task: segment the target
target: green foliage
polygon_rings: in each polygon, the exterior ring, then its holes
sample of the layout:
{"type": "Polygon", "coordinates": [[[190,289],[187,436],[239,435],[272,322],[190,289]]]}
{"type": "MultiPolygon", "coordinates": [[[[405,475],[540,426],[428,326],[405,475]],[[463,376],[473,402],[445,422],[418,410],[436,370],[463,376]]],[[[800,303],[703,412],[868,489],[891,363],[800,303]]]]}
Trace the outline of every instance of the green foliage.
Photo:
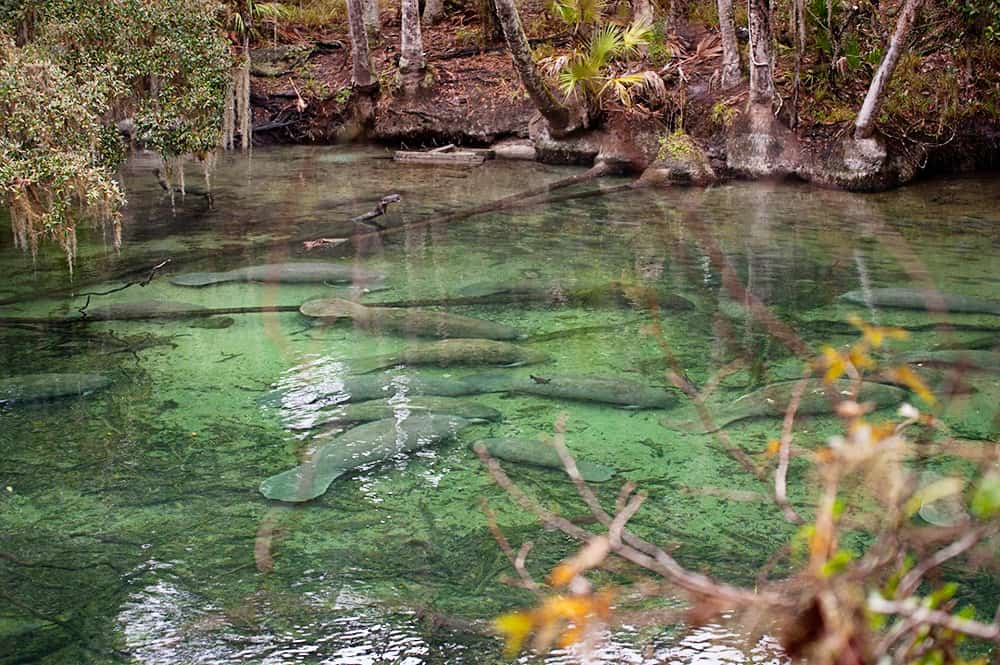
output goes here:
{"type": "Polygon", "coordinates": [[[636,22],[624,27],[610,23],[595,31],[583,49],[578,49],[569,56],[556,59],[560,91],[568,98],[577,94],[598,106],[605,93],[611,93],[626,107],[633,105],[633,91],[642,90],[652,97],[663,98],[667,92],[661,78],[653,72],[618,73],[611,70],[614,61],[634,57],[642,46],[646,45],[652,33],[651,24],[644,22],[636,22]]]}
{"type": "Polygon", "coordinates": [[[603,18],[608,5],[607,0],[554,0],[551,6],[551,11],[561,20],[573,28],[574,34],[579,34],[588,28],[594,26],[603,18]]]}
{"type": "Polygon", "coordinates": [[[952,8],[958,10],[962,17],[968,31],[980,35],[989,42],[1000,42],[1000,0],[949,0],[948,4],[952,8]]]}
{"type": "Polygon", "coordinates": [[[191,153],[204,157],[219,146],[224,95],[232,63],[227,45],[220,35],[218,7],[208,0],[1,0],[0,7],[3,83],[0,87],[0,108],[6,121],[0,126],[0,195],[12,211],[12,220],[19,243],[34,250],[42,236],[57,240],[72,261],[76,221],[117,221],[116,212],[124,200],[111,175],[124,156],[124,146],[113,124],[116,120],[133,117],[140,138],[167,159],[191,153]]]}
{"type": "Polygon", "coordinates": [[[971,502],[971,508],[973,515],[980,519],[988,519],[1000,516],[1000,472],[990,471],[983,476],[975,490],[971,502]]]}

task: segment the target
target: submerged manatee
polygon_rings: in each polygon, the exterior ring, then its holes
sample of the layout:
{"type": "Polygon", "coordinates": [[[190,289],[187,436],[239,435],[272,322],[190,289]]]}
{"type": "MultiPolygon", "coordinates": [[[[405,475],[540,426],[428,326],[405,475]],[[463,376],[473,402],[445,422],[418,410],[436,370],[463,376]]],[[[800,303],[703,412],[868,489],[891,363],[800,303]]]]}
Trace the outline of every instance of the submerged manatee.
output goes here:
{"type": "Polygon", "coordinates": [[[410,414],[433,413],[487,421],[498,421],[502,418],[500,412],[489,407],[465,400],[449,397],[431,396],[417,397],[394,398],[347,404],[326,408],[316,413],[313,422],[294,423],[288,429],[305,430],[326,425],[342,428],[350,425],[403,416],[410,414]]]}
{"type": "Polygon", "coordinates": [[[668,408],[676,402],[676,397],[662,388],[649,387],[623,378],[588,375],[552,375],[524,378],[512,378],[495,373],[463,377],[463,382],[478,388],[483,392],[510,392],[528,394],[559,399],[593,402],[616,405],[626,408],[638,409],[647,408],[668,408]]]}
{"type": "Polygon", "coordinates": [[[355,373],[362,374],[401,364],[414,365],[434,365],[444,367],[460,365],[495,365],[514,366],[545,362],[550,358],[541,352],[500,341],[476,339],[448,339],[437,342],[412,345],[398,352],[355,360],[352,364],[355,373]]]}
{"type": "Polygon", "coordinates": [[[674,293],[646,285],[632,284],[616,281],[586,285],[574,284],[546,284],[536,281],[507,283],[483,282],[466,285],[457,290],[457,294],[462,301],[472,304],[528,303],[553,304],[567,304],[597,306],[615,305],[626,306],[645,306],[654,302],[662,309],[688,310],[694,307],[690,301],[674,293]]]}
{"type": "Polygon", "coordinates": [[[954,367],[960,369],[964,369],[994,372],[1000,372],[1000,352],[981,350],[942,350],[938,351],[917,351],[907,352],[897,355],[894,359],[898,361],[920,365],[954,367]]]}
{"type": "Polygon", "coordinates": [[[364,465],[387,460],[401,453],[423,448],[454,437],[458,431],[472,424],[471,420],[454,416],[438,415],[416,415],[399,422],[394,417],[359,426],[348,431],[316,449],[309,461],[282,473],[266,479],[260,485],[260,492],[269,499],[290,502],[308,501],[324,494],[332,481],[345,473],[364,465]]]}
{"type": "MultiPolygon", "coordinates": [[[[758,417],[783,417],[793,394],[798,381],[787,381],[770,385],[740,397],[728,404],[708,405],[715,427],[709,430],[696,414],[688,418],[668,417],[661,420],[663,426],[671,429],[695,433],[707,433],[717,431],[729,424],[744,419],[758,417]]],[[[844,380],[827,385],[820,380],[809,380],[801,399],[797,413],[803,415],[823,414],[832,412],[834,404],[828,396],[828,389],[834,395],[848,396],[851,392],[851,382],[844,380]]],[[[906,391],[893,386],[877,383],[863,382],[858,400],[862,402],[874,402],[878,408],[894,405],[906,399],[906,391]]]]}
{"type": "Polygon", "coordinates": [[[0,379],[0,404],[49,400],[63,397],[84,395],[107,387],[112,382],[106,376],[95,374],[55,373],[40,373],[23,375],[0,379]]]}
{"type": "Polygon", "coordinates": [[[168,318],[188,312],[195,312],[205,310],[205,306],[187,303],[171,301],[137,301],[111,304],[89,307],[82,314],[83,318],[94,321],[111,320],[138,320],[156,318],[168,318]]]}
{"type": "Polygon", "coordinates": [[[843,294],[840,298],[849,302],[866,306],[870,304],[878,307],[920,310],[926,310],[937,303],[942,302],[947,310],[952,312],[993,314],[1000,315],[1000,302],[986,300],[970,296],[909,288],[876,288],[867,292],[859,290],[843,294]]]}
{"type": "Polygon", "coordinates": [[[348,376],[339,381],[328,383],[322,389],[290,390],[271,390],[259,399],[262,404],[281,405],[293,408],[310,404],[320,401],[331,404],[368,401],[389,398],[399,395],[430,395],[455,397],[473,394],[480,392],[475,387],[458,380],[427,375],[411,374],[393,376],[381,375],[348,376]]]}
{"type": "Polygon", "coordinates": [[[221,272],[188,273],[173,276],[169,282],[179,286],[198,287],[231,282],[253,282],[276,283],[323,283],[328,282],[339,283],[359,281],[379,281],[382,276],[348,264],[321,262],[304,262],[300,263],[283,263],[252,266],[221,272]]]}
{"type": "MultiPolygon", "coordinates": [[[[473,449],[482,445],[491,456],[504,460],[516,463],[526,464],[548,468],[564,470],[564,466],[555,448],[550,444],[537,440],[518,438],[490,438],[478,440],[472,444],[473,449]]],[[[576,459],[576,464],[581,477],[587,482],[603,482],[611,479],[615,473],[614,469],[595,463],[576,459]]]]}
{"type": "Polygon", "coordinates": [[[394,308],[363,305],[342,299],[320,299],[306,302],[300,308],[300,312],[308,317],[329,321],[345,318],[351,319],[356,326],[371,332],[392,332],[418,336],[444,338],[478,338],[500,340],[514,340],[522,336],[518,331],[508,326],[490,321],[441,312],[411,308],[394,308]]]}

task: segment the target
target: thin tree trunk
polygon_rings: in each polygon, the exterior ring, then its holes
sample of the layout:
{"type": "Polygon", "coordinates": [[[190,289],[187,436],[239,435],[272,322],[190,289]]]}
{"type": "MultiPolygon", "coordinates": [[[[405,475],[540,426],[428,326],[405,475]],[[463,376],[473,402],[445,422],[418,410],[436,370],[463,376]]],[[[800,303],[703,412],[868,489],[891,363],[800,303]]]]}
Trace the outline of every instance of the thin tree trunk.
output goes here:
{"type": "Polygon", "coordinates": [[[907,38],[914,21],[922,0],[906,0],[898,18],[895,30],[891,38],[888,49],[879,68],[872,81],[865,99],[856,119],[854,135],[855,139],[864,139],[872,136],[874,129],[874,121],[884,99],[886,88],[900,57],[907,38]]]}
{"type": "Polygon", "coordinates": [[[363,0],[364,15],[364,26],[367,33],[368,37],[377,41],[380,35],[381,29],[379,0],[363,0]]]}
{"type": "Polygon", "coordinates": [[[792,29],[794,37],[795,58],[794,65],[793,96],[790,115],[790,128],[795,129],[798,125],[799,98],[801,79],[801,67],[805,44],[805,0],[792,0],[792,29]]]}
{"type": "Polygon", "coordinates": [[[670,0],[667,18],[667,27],[670,32],[676,33],[683,17],[685,16],[686,6],[685,0],[670,0]]]}
{"type": "Polygon", "coordinates": [[[717,0],[717,7],[723,52],[721,79],[721,86],[724,90],[739,86],[741,79],[739,49],[736,35],[732,0],[717,0]]]}
{"type": "Polygon", "coordinates": [[[401,51],[399,63],[399,67],[404,93],[409,94],[415,92],[422,82],[426,65],[423,51],[419,11],[419,0],[401,0],[401,51]]]}
{"type": "Polygon", "coordinates": [[[770,0],[748,0],[749,8],[749,28],[750,46],[749,50],[750,92],[750,104],[768,105],[772,102],[774,94],[772,67],[770,17],[771,11],[770,0]]]}
{"type": "Polygon", "coordinates": [[[444,7],[443,0],[427,0],[425,4],[423,15],[423,20],[426,24],[431,25],[438,23],[444,16],[444,7]]]}
{"type": "Polygon", "coordinates": [[[494,0],[503,33],[521,82],[536,108],[546,120],[553,135],[557,136],[566,134],[584,125],[573,116],[577,116],[571,109],[558,101],[541,76],[534,59],[518,13],[513,0],[494,0]]]}
{"type": "Polygon", "coordinates": [[[354,86],[362,88],[371,88],[374,83],[368,45],[368,40],[363,17],[364,13],[364,0],[346,0],[348,15],[348,24],[351,42],[352,74],[352,82],[354,86]]]}
{"type": "Polygon", "coordinates": [[[488,45],[498,43],[504,41],[504,34],[500,22],[498,13],[495,4],[492,0],[479,0],[478,5],[481,22],[483,44],[488,45]]]}
{"type": "Polygon", "coordinates": [[[643,22],[649,24],[653,24],[654,12],[651,0],[633,0],[633,14],[632,19],[633,23],[638,23],[643,22]]]}

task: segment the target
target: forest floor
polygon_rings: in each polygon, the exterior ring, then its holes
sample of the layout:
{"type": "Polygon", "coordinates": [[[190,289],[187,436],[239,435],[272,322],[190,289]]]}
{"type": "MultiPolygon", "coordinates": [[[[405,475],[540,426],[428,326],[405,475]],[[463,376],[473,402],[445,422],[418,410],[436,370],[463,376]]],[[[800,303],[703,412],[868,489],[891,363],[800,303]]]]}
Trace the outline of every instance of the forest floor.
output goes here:
{"type": "MultiPolygon", "coordinates": [[[[291,25],[265,26],[252,52],[256,143],[309,143],[364,139],[408,147],[427,147],[449,143],[483,146],[507,137],[525,137],[534,110],[521,85],[503,42],[484,43],[478,12],[449,5],[445,21],[422,29],[428,69],[423,92],[406,98],[398,90],[399,10],[383,10],[381,35],[370,42],[373,70],[380,86],[374,116],[364,127],[349,127],[356,95],[351,89],[350,43],[343,18],[312,27],[291,25]]],[[[935,170],[968,170],[1000,167],[1000,44],[971,38],[960,30],[953,17],[936,8],[928,10],[896,72],[893,89],[885,103],[880,130],[902,150],[920,152],[920,160],[935,170]]],[[[668,102],[656,109],[638,104],[629,110],[614,102],[605,104],[605,116],[659,125],[665,137],[679,128],[709,147],[719,142],[747,102],[746,85],[723,92],[717,86],[722,51],[712,19],[714,3],[702,0],[690,3],[688,18],[668,36],[659,25],[641,67],[658,72],[668,86],[668,102]]],[[[863,41],[866,33],[841,37],[844,53],[835,59],[821,48],[822,30],[817,30],[801,58],[798,94],[795,88],[795,57],[786,25],[775,26],[778,117],[794,129],[803,149],[816,152],[847,133],[881,56],[876,44],[893,26],[889,17],[863,41]]],[[[539,58],[566,53],[573,47],[573,35],[540,1],[519,3],[525,29],[539,58]]],[[[746,65],[746,44],[741,44],[743,69],[746,65]]]]}

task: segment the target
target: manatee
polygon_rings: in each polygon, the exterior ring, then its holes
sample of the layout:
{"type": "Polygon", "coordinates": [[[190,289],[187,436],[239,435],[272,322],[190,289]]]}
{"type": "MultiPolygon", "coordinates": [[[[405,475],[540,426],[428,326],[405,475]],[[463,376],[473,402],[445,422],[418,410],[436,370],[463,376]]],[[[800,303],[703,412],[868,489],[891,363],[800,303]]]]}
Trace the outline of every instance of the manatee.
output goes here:
{"type": "Polygon", "coordinates": [[[380,375],[349,376],[317,390],[308,385],[305,390],[271,390],[258,400],[265,404],[281,404],[293,409],[319,401],[336,404],[384,399],[399,395],[431,395],[453,397],[468,395],[480,392],[475,387],[458,380],[434,376],[409,374],[396,376],[380,375]]]}
{"type": "Polygon", "coordinates": [[[876,288],[866,292],[859,290],[843,294],[840,298],[846,301],[862,305],[872,305],[880,307],[920,310],[926,310],[938,303],[942,303],[949,312],[978,313],[1000,315],[1000,302],[987,300],[976,297],[910,288],[876,288]]]}
{"type": "Polygon", "coordinates": [[[403,416],[409,414],[434,413],[493,422],[501,420],[501,413],[489,407],[465,400],[449,397],[431,396],[394,398],[338,405],[315,412],[313,420],[294,423],[288,427],[294,430],[306,430],[325,425],[331,425],[337,428],[378,420],[403,416]]]}
{"type": "Polygon", "coordinates": [[[310,460],[298,466],[264,480],[259,489],[266,498],[288,502],[304,502],[321,496],[335,479],[347,472],[367,464],[385,461],[401,453],[420,449],[454,437],[458,431],[472,424],[471,420],[449,415],[416,415],[399,422],[393,417],[355,427],[316,449],[310,460]]]}
{"type": "Polygon", "coordinates": [[[545,362],[550,358],[544,353],[501,341],[459,338],[412,345],[398,352],[360,359],[353,362],[354,373],[361,374],[401,364],[414,365],[434,365],[444,367],[460,365],[495,365],[514,366],[545,362]]]}
{"type": "Polygon", "coordinates": [[[137,301],[131,302],[115,303],[87,308],[82,314],[83,318],[94,321],[111,320],[138,320],[154,318],[169,318],[180,313],[205,310],[205,306],[187,303],[171,301],[137,301]]]}
{"type": "MultiPolygon", "coordinates": [[[[715,425],[714,429],[708,429],[697,415],[687,418],[667,417],[660,421],[665,428],[695,433],[707,433],[717,431],[731,423],[748,418],[761,417],[783,418],[798,381],[787,381],[769,385],[740,397],[728,404],[707,405],[715,425]]],[[[828,389],[834,395],[848,396],[851,392],[852,382],[843,380],[827,385],[821,380],[809,380],[796,413],[803,415],[823,414],[832,412],[834,405],[828,396],[828,389]]],[[[858,401],[875,403],[878,408],[894,405],[904,400],[907,392],[899,388],[879,383],[863,382],[858,401]]]]}
{"type": "Polygon", "coordinates": [[[551,304],[567,304],[597,306],[615,305],[624,306],[645,306],[650,303],[656,303],[661,309],[689,310],[695,307],[689,300],[671,292],[644,285],[631,285],[616,281],[588,285],[570,284],[547,284],[536,281],[506,283],[484,282],[469,284],[457,290],[460,301],[470,304],[532,303],[551,304]]]}
{"type": "Polygon", "coordinates": [[[485,392],[512,392],[561,399],[611,404],[633,409],[650,408],[668,408],[676,402],[676,397],[665,389],[646,386],[623,378],[588,375],[557,374],[522,378],[512,378],[496,373],[465,376],[462,381],[485,392]]]}
{"type": "Polygon", "coordinates": [[[221,272],[190,273],[173,276],[170,281],[173,285],[192,287],[199,287],[230,282],[254,282],[298,284],[303,283],[339,283],[359,281],[379,281],[383,276],[348,264],[321,262],[301,262],[258,265],[221,272]]]}
{"type": "Polygon", "coordinates": [[[84,395],[107,387],[112,382],[106,376],[96,374],[58,373],[42,373],[38,374],[29,374],[0,379],[0,404],[49,400],[63,397],[84,395]]]}
{"type": "Polygon", "coordinates": [[[941,350],[939,351],[919,351],[905,352],[895,356],[894,360],[918,365],[941,366],[952,366],[957,368],[993,372],[1000,372],[1000,352],[981,350],[941,350]]]}
{"type": "Polygon", "coordinates": [[[345,318],[353,320],[355,326],[371,332],[393,332],[417,336],[443,338],[476,338],[500,340],[512,340],[523,337],[518,331],[506,325],[484,320],[447,313],[413,308],[395,308],[368,306],[341,299],[319,299],[306,302],[300,308],[300,312],[308,317],[329,321],[345,318]]]}
{"type": "MultiPolygon", "coordinates": [[[[473,449],[481,444],[491,456],[511,462],[563,470],[564,466],[555,448],[550,444],[537,440],[521,438],[489,438],[476,441],[472,445],[473,449]]],[[[611,479],[615,473],[613,469],[599,464],[577,459],[576,464],[581,477],[588,482],[603,482],[611,479]]]]}

